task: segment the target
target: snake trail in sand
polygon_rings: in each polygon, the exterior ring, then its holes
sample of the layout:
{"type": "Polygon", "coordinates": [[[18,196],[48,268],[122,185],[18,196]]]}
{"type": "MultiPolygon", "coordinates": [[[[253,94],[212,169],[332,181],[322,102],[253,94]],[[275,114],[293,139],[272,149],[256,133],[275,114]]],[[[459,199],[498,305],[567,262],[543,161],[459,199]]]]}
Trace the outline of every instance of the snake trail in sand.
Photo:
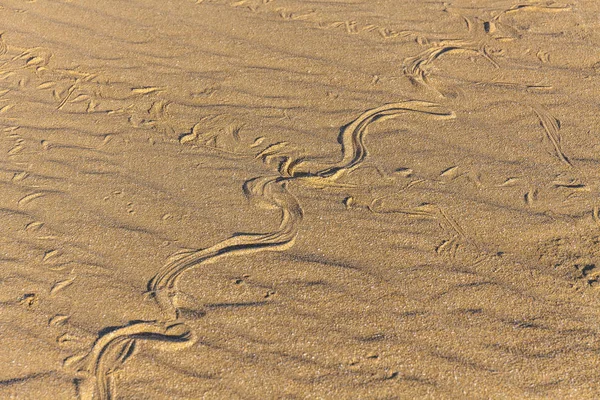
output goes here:
{"type": "Polygon", "coordinates": [[[148,291],[164,310],[171,313],[176,319],[178,316],[172,300],[176,283],[181,274],[198,265],[216,261],[226,256],[248,254],[263,251],[282,251],[293,245],[303,214],[300,205],[295,197],[287,191],[286,180],[279,177],[268,176],[254,179],[245,183],[244,190],[247,197],[251,199],[256,198],[281,210],[281,222],[278,230],[271,233],[247,233],[234,235],[208,248],[188,253],[174,259],[150,280],[148,284],[148,291]]]}
{"type": "Polygon", "coordinates": [[[314,188],[344,185],[336,182],[341,178],[361,165],[369,154],[364,142],[368,126],[378,120],[394,118],[408,111],[443,118],[454,118],[456,114],[433,103],[413,100],[383,105],[366,111],[353,121],[341,129],[339,137],[342,156],[340,160],[320,168],[316,162],[304,159],[292,160],[279,168],[280,175],[257,177],[246,182],[242,188],[246,197],[260,205],[265,205],[280,210],[280,227],[274,232],[236,234],[208,248],[176,255],[148,282],[147,292],[158,304],[166,317],[152,321],[136,321],[105,333],[101,333],[89,352],[82,357],[75,357],[68,364],[78,366],[77,371],[83,375],[81,387],[87,387],[86,391],[81,391],[85,399],[111,400],[116,398],[116,387],[112,374],[132,355],[137,340],[148,340],[164,342],[173,350],[194,344],[195,336],[190,328],[185,324],[174,303],[177,291],[177,282],[185,272],[229,256],[249,254],[266,251],[283,251],[293,246],[303,217],[303,210],[297,199],[288,189],[289,183],[296,182],[314,188]]]}
{"type": "Polygon", "coordinates": [[[116,399],[116,385],[112,373],[122,366],[127,359],[132,356],[135,350],[137,340],[159,341],[168,343],[171,349],[176,345],[186,347],[194,342],[194,334],[185,324],[178,322],[165,323],[152,321],[138,321],[113,329],[99,336],[89,352],[83,357],[74,356],[66,360],[64,364],[73,365],[78,373],[82,376],[84,382],[79,385],[79,395],[82,400],[103,399],[116,399]]]}
{"type": "MultiPolygon", "coordinates": [[[[476,18],[472,19],[463,15],[459,12],[460,6],[454,11],[452,3],[444,3],[444,11],[457,16],[466,23],[469,33],[470,39],[458,39],[446,38],[437,40],[433,39],[425,42],[432,45],[415,56],[408,57],[403,60],[403,74],[414,84],[429,88],[443,97],[448,97],[453,91],[449,89],[448,83],[435,83],[430,78],[430,69],[433,63],[443,55],[451,53],[462,53],[481,57],[496,69],[500,67],[494,56],[501,55],[505,52],[500,43],[515,40],[523,34],[518,29],[503,22],[503,17],[510,14],[530,11],[554,13],[574,10],[571,5],[557,5],[537,3],[533,4],[516,4],[506,9],[493,11],[491,18],[476,18]]],[[[530,87],[544,90],[544,86],[532,85],[530,87]]]]}

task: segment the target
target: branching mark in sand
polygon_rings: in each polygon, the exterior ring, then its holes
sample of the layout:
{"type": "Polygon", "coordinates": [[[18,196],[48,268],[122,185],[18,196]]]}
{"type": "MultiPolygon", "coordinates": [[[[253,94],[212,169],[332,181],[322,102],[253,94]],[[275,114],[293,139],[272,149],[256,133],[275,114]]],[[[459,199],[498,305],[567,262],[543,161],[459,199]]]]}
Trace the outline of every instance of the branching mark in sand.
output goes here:
{"type": "Polygon", "coordinates": [[[561,6],[556,6],[548,4],[545,5],[540,2],[531,4],[517,4],[503,10],[492,12],[492,18],[475,18],[473,21],[450,8],[446,8],[445,11],[457,15],[465,21],[469,32],[482,31],[487,35],[497,41],[511,41],[522,37],[518,29],[503,22],[502,18],[507,15],[522,11],[551,12],[556,12],[571,11],[573,7],[569,5],[561,6]]]}
{"type": "Polygon", "coordinates": [[[206,148],[214,150],[237,157],[250,158],[252,154],[240,152],[239,149],[241,139],[240,134],[245,125],[236,122],[228,115],[220,114],[222,115],[211,115],[201,118],[200,121],[193,125],[190,132],[179,135],[179,142],[182,144],[190,144],[194,146],[206,148]]]}
{"type": "Polygon", "coordinates": [[[313,15],[314,14],[316,10],[315,9],[311,9],[300,11],[290,11],[283,8],[278,8],[277,11],[278,12],[280,17],[285,20],[304,20],[308,19],[308,17],[313,15]]]}
{"type": "Polygon", "coordinates": [[[236,0],[238,1],[234,1],[229,4],[233,7],[243,7],[247,8],[252,11],[255,12],[258,10],[261,5],[267,4],[272,2],[275,0],[236,0]]]}
{"type": "Polygon", "coordinates": [[[508,88],[528,91],[529,92],[545,92],[549,91],[553,89],[553,87],[548,85],[532,84],[524,84],[512,82],[505,82],[494,80],[490,81],[486,81],[470,82],[477,86],[484,86],[493,87],[508,88]]]}
{"type": "MultiPolygon", "coordinates": [[[[34,87],[41,91],[49,91],[56,102],[56,110],[86,114],[97,113],[126,117],[135,128],[148,128],[172,135],[181,129],[182,122],[171,117],[166,110],[170,102],[163,98],[163,93],[169,88],[160,86],[140,86],[114,82],[100,73],[88,72],[79,67],[61,69],[49,66],[53,54],[44,48],[22,49],[11,47],[7,52],[16,54],[0,65],[0,80],[8,79],[22,87],[32,80],[36,81],[34,87]]],[[[0,109],[5,108],[0,118],[6,119],[12,105],[0,104],[0,109]]],[[[17,146],[11,156],[23,150],[17,146]]],[[[6,93],[0,92],[0,96],[6,93]]]]}
{"type": "Polygon", "coordinates": [[[540,106],[536,105],[531,107],[539,118],[540,125],[543,127],[546,134],[546,137],[550,142],[554,148],[555,154],[562,162],[572,168],[572,164],[562,150],[561,145],[561,138],[559,132],[561,125],[560,120],[550,114],[547,110],[540,106]]]}
{"type": "MultiPolygon", "coordinates": [[[[422,33],[410,30],[399,30],[384,26],[368,23],[363,23],[353,20],[333,20],[327,19],[326,15],[318,12],[316,8],[304,8],[297,10],[292,10],[287,8],[277,7],[278,3],[273,0],[241,0],[228,3],[230,6],[255,12],[262,12],[271,14],[279,17],[286,21],[305,21],[317,26],[322,29],[341,29],[348,34],[353,35],[364,33],[376,33],[383,39],[401,38],[406,39],[413,39],[422,44],[429,43],[429,39],[422,33]]],[[[203,3],[205,0],[196,0],[197,4],[203,3]]]]}
{"type": "Polygon", "coordinates": [[[443,241],[436,249],[436,253],[440,255],[447,254],[453,258],[462,242],[471,244],[474,248],[478,248],[477,244],[470,238],[466,234],[461,226],[442,208],[437,205],[426,203],[416,207],[406,208],[387,208],[383,206],[383,202],[384,198],[377,198],[372,201],[368,208],[371,212],[379,214],[403,214],[412,217],[437,221],[439,225],[451,238],[443,241]]]}

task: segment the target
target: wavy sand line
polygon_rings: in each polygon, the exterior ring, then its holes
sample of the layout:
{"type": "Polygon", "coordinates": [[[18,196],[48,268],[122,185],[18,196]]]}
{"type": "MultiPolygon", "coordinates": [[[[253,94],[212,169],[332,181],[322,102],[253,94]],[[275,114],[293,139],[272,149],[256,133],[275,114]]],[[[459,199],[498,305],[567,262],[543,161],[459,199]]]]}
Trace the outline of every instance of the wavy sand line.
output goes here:
{"type": "Polygon", "coordinates": [[[165,311],[172,313],[177,318],[176,308],[173,304],[173,297],[175,293],[177,280],[185,272],[196,266],[216,261],[226,256],[250,254],[263,251],[282,251],[292,246],[303,216],[302,210],[297,200],[285,187],[286,180],[279,177],[265,177],[246,182],[244,189],[248,196],[270,204],[281,210],[281,222],[278,230],[271,233],[251,233],[234,235],[208,248],[192,252],[170,262],[149,281],[147,289],[165,311]]]}
{"type": "Polygon", "coordinates": [[[166,342],[172,345],[187,346],[192,344],[195,339],[191,330],[183,323],[143,321],[144,322],[136,322],[117,328],[99,336],[88,354],[80,359],[67,359],[66,364],[73,363],[79,372],[87,373],[95,379],[93,388],[83,386],[81,392],[81,397],[86,400],[95,398],[94,393],[98,395],[98,399],[116,399],[116,388],[112,374],[133,354],[137,340],[149,340],[166,342]]]}
{"type": "Polygon", "coordinates": [[[255,178],[246,182],[243,188],[246,198],[261,205],[279,209],[281,213],[279,230],[269,233],[246,233],[234,235],[208,248],[190,252],[174,258],[169,262],[148,282],[147,291],[167,315],[167,322],[147,321],[131,323],[99,336],[89,353],[79,361],[72,361],[80,366],[77,370],[88,374],[87,378],[95,381],[93,389],[88,389],[85,395],[92,398],[96,393],[101,400],[115,399],[116,389],[112,375],[134,352],[136,340],[160,340],[174,345],[184,343],[190,346],[193,342],[193,334],[181,319],[174,301],[177,290],[177,283],[182,274],[198,266],[211,263],[227,256],[250,254],[265,251],[283,251],[293,246],[303,217],[303,211],[297,199],[287,188],[289,182],[296,181],[315,187],[339,185],[335,182],[349,172],[359,167],[368,154],[364,141],[368,126],[375,121],[395,117],[408,111],[446,118],[454,118],[455,114],[432,103],[420,101],[407,101],[388,104],[366,111],[352,122],[342,128],[339,139],[342,147],[342,159],[314,173],[308,172],[313,161],[289,162],[282,176],[268,176],[255,178]]]}
{"type": "Polygon", "coordinates": [[[435,103],[412,100],[396,103],[391,103],[366,111],[354,121],[342,128],[338,140],[341,144],[342,159],[330,166],[315,173],[308,172],[311,168],[311,161],[304,161],[290,166],[288,173],[295,178],[312,178],[335,181],[358,167],[368,155],[367,148],[364,143],[367,128],[373,121],[394,118],[407,111],[416,112],[444,118],[455,118],[454,112],[444,109],[435,103]]]}

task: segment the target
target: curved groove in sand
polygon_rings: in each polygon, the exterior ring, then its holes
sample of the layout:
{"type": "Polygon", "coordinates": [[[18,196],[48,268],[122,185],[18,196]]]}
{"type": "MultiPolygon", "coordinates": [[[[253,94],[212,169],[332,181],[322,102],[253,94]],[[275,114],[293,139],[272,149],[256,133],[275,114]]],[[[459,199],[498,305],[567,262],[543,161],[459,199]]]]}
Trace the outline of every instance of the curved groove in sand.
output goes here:
{"type": "Polygon", "coordinates": [[[364,161],[368,154],[364,141],[368,126],[375,121],[390,118],[394,118],[407,111],[445,118],[454,118],[456,114],[433,103],[420,101],[407,101],[388,104],[367,111],[341,129],[339,140],[342,154],[341,160],[313,173],[309,171],[314,162],[305,160],[289,162],[279,176],[268,176],[251,179],[244,184],[243,189],[247,198],[261,205],[281,210],[279,229],[269,233],[249,233],[235,234],[211,247],[182,254],[174,257],[148,282],[147,289],[149,294],[167,315],[166,322],[146,321],[131,323],[100,336],[86,356],[79,363],[79,372],[86,372],[95,381],[91,396],[96,393],[101,400],[108,400],[116,398],[112,372],[119,368],[132,354],[137,340],[158,340],[171,344],[193,344],[193,335],[187,326],[180,321],[180,315],[173,301],[176,294],[178,280],[182,274],[195,267],[211,263],[227,256],[250,254],[265,251],[283,251],[293,246],[303,217],[303,211],[297,199],[287,188],[289,181],[299,181],[314,187],[333,186],[337,180],[356,168],[364,161]]]}
{"type": "Polygon", "coordinates": [[[278,230],[271,233],[251,233],[234,235],[208,248],[188,253],[171,261],[149,281],[147,288],[149,292],[164,310],[170,313],[174,318],[178,317],[176,308],[173,304],[172,298],[178,278],[185,272],[196,266],[216,261],[224,256],[249,254],[264,251],[281,251],[293,246],[303,214],[299,201],[287,190],[286,183],[295,180],[300,180],[314,187],[321,187],[333,184],[346,173],[355,169],[364,161],[368,154],[364,141],[367,129],[372,122],[386,118],[393,118],[407,111],[422,113],[445,118],[455,118],[454,113],[440,107],[434,103],[419,101],[405,101],[407,102],[391,103],[366,111],[351,123],[342,128],[339,140],[342,146],[342,159],[326,168],[314,173],[302,171],[302,165],[309,167],[312,162],[290,163],[285,176],[256,178],[247,182],[243,189],[247,198],[270,205],[281,211],[281,222],[278,230]]]}
{"type": "Polygon", "coordinates": [[[494,68],[498,68],[498,64],[494,60],[490,54],[487,46],[484,41],[480,43],[464,41],[451,41],[453,42],[441,43],[426,50],[415,56],[406,58],[404,61],[403,73],[414,83],[423,85],[431,88],[439,92],[432,84],[429,79],[427,70],[427,66],[444,54],[452,52],[465,52],[481,56],[491,64],[494,68]]]}
{"type": "Polygon", "coordinates": [[[172,301],[177,280],[185,272],[198,265],[216,261],[226,256],[249,254],[264,251],[282,251],[292,246],[297,234],[303,215],[300,205],[295,197],[286,190],[285,179],[278,177],[261,177],[247,182],[244,186],[244,191],[247,197],[268,203],[281,210],[281,222],[278,230],[271,233],[247,233],[234,235],[208,248],[191,252],[173,260],[164,266],[148,283],[148,291],[157,301],[163,310],[170,312],[177,318],[177,313],[172,301]]]}
{"type": "MultiPolygon", "coordinates": [[[[367,127],[373,122],[377,120],[396,118],[401,114],[408,111],[446,118],[454,118],[455,114],[451,111],[444,109],[435,103],[411,100],[403,102],[391,103],[366,111],[351,123],[342,128],[339,138],[341,145],[342,159],[338,162],[320,171],[313,174],[315,177],[324,178],[334,181],[355,169],[364,161],[368,154],[364,141],[367,127]]],[[[305,172],[297,171],[295,167],[291,173],[292,176],[305,176],[310,175],[305,172]]],[[[297,167],[303,164],[298,164],[297,167]]]]}
{"type": "Polygon", "coordinates": [[[188,346],[194,342],[194,336],[192,332],[185,324],[177,322],[136,322],[117,328],[102,335],[97,339],[89,353],[76,363],[78,372],[88,372],[95,380],[94,389],[83,395],[84,399],[93,399],[95,392],[100,400],[116,399],[116,392],[112,373],[118,369],[134,353],[136,340],[153,340],[188,346]]]}

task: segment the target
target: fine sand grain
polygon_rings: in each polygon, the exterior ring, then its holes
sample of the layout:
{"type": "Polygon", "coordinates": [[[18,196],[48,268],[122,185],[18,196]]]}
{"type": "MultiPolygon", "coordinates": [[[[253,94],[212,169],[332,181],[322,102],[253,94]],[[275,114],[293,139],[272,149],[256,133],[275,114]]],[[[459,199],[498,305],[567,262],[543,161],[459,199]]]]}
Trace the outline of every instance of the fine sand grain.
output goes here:
{"type": "Polygon", "coordinates": [[[409,0],[1,0],[0,17],[0,399],[600,399],[600,66],[600,3],[596,0],[549,1],[487,0],[425,1],[409,0]]]}

